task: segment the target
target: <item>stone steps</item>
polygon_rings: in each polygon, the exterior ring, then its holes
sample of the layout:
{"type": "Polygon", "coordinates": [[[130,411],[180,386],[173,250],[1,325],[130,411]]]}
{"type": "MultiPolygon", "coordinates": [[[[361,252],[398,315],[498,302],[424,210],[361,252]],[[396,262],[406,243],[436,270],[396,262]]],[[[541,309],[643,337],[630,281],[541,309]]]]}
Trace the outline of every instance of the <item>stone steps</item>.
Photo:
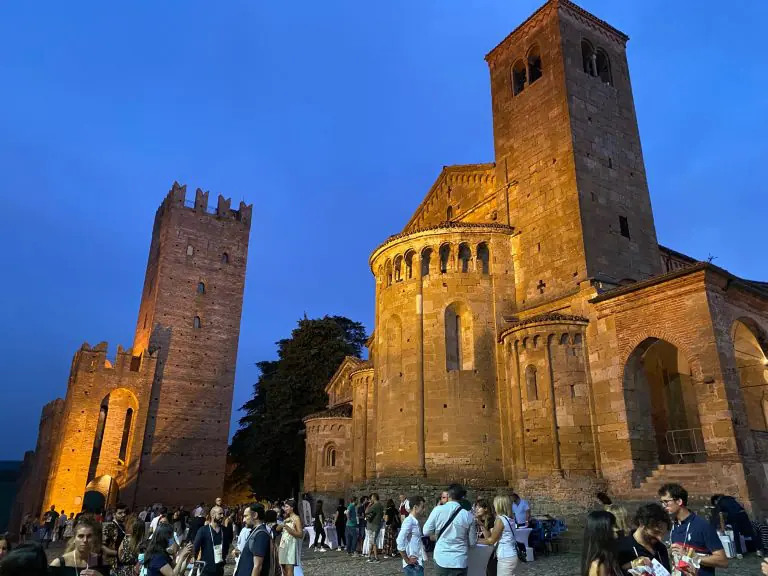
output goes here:
{"type": "Polygon", "coordinates": [[[639,487],[631,491],[630,496],[634,500],[651,500],[656,501],[658,497],[658,491],[665,483],[679,483],[688,491],[691,501],[707,501],[713,492],[711,473],[706,463],[685,464],[661,465],[656,469],[641,483],[639,487]]]}

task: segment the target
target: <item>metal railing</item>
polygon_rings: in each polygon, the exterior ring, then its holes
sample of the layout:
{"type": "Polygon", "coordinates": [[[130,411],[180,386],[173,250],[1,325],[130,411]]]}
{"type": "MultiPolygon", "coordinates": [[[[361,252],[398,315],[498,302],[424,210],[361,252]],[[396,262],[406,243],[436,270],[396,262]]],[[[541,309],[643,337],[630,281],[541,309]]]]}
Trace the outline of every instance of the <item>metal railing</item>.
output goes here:
{"type": "Polygon", "coordinates": [[[703,436],[701,428],[689,428],[691,429],[669,430],[666,433],[666,440],[669,453],[679,459],[679,463],[685,463],[685,456],[691,456],[699,454],[706,454],[703,436]]]}

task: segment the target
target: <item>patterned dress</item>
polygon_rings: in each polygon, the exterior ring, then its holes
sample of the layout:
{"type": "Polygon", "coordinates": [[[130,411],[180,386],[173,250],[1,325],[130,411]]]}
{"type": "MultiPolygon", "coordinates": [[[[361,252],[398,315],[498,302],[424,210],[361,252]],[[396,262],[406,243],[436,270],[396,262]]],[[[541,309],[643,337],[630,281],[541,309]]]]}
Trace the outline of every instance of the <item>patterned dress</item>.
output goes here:
{"type": "Polygon", "coordinates": [[[132,552],[131,539],[127,537],[128,538],[124,538],[118,550],[117,563],[113,573],[117,576],[135,576],[134,568],[138,561],[138,552],[132,552]]]}

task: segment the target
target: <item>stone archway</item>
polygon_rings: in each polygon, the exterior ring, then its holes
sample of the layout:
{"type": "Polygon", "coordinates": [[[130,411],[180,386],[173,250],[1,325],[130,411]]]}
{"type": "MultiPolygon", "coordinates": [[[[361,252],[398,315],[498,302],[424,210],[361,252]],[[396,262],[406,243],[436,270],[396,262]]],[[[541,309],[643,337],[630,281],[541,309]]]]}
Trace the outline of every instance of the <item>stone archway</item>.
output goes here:
{"type": "Polygon", "coordinates": [[[117,481],[112,476],[104,475],[95,478],[88,483],[84,492],[82,511],[92,513],[100,513],[107,509],[115,506],[119,498],[119,486],[117,481]]]}
{"type": "Polygon", "coordinates": [[[706,462],[706,456],[699,414],[698,400],[688,360],[679,348],[666,340],[651,337],[644,340],[630,354],[624,369],[624,390],[633,460],[649,465],[706,462]]]}
{"type": "Polygon", "coordinates": [[[743,396],[748,422],[750,429],[764,432],[768,431],[768,340],[758,325],[748,317],[734,321],[730,332],[733,344],[735,361],[739,379],[740,388],[743,396]]]}

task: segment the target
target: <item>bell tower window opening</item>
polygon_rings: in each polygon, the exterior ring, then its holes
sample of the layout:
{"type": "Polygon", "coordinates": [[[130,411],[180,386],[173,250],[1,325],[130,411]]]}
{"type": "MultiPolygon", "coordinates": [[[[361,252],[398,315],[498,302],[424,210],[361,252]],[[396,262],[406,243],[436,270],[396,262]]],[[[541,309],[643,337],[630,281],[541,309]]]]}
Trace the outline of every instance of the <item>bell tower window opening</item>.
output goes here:
{"type": "Polygon", "coordinates": [[[188,245],[186,251],[187,256],[193,256],[194,252],[194,249],[192,245],[188,245]]]}
{"type": "Polygon", "coordinates": [[[223,252],[225,253],[222,253],[221,262],[224,264],[229,264],[230,261],[229,256],[227,252],[223,252]]]}
{"type": "Polygon", "coordinates": [[[595,75],[600,77],[601,81],[606,84],[613,85],[610,62],[608,55],[604,50],[598,49],[595,55],[595,75]]]}
{"type": "Polygon", "coordinates": [[[527,81],[527,76],[526,65],[522,60],[518,60],[514,65],[512,70],[513,90],[513,95],[517,96],[519,94],[525,89],[527,81]]]}
{"type": "Polygon", "coordinates": [[[590,76],[596,76],[596,56],[595,51],[591,43],[586,40],[582,40],[581,44],[582,58],[583,71],[590,76]]]}
{"type": "Polygon", "coordinates": [[[193,322],[193,328],[196,329],[201,329],[202,325],[201,323],[201,319],[199,316],[195,316],[193,322]]]}
{"type": "Polygon", "coordinates": [[[447,219],[447,221],[450,222],[453,218],[453,209],[450,205],[447,209],[447,215],[446,213],[447,219]]]}
{"type": "Polygon", "coordinates": [[[201,295],[205,294],[206,292],[206,290],[204,282],[199,282],[197,288],[197,293],[201,295]]]}
{"type": "Polygon", "coordinates": [[[529,84],[533,84],[537,80],[543,76],[542,63],[539,47],[534,45],[530,50],[527,57],[528,67],[528,72],[529,84]]]}

